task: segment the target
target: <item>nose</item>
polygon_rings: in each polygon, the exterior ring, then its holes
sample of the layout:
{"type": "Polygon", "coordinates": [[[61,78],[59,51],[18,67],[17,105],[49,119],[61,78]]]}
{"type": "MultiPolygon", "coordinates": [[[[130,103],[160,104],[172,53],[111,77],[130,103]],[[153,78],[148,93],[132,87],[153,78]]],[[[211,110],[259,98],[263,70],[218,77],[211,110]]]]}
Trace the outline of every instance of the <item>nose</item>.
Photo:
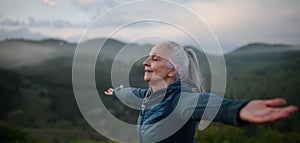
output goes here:
{"type": "Polygon", "coordinates": [[[149,56],[143,63],[144,66],[147,67],[145,66],[150,66],[149,58],[150,60],[149,56]]]}

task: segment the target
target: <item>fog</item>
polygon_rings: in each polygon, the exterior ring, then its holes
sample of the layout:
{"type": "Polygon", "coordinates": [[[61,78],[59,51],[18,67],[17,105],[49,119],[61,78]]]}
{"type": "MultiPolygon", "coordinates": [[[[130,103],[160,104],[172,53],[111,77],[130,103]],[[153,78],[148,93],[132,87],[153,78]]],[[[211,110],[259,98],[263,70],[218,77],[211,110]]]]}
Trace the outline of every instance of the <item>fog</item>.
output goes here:
{"type": "Polygon", "coordinates": [[[0,42],[0,67],[3,68],[15,68],[27,66],[33,66],[41,63],[46,61],[47,60],[53,59],[58,57],[67,56],[67,51],[64,49],[60,49],[54,46],[48,45],[50,44],[41,43],[37,43],[25,41],[4,41],[0,42]]]}

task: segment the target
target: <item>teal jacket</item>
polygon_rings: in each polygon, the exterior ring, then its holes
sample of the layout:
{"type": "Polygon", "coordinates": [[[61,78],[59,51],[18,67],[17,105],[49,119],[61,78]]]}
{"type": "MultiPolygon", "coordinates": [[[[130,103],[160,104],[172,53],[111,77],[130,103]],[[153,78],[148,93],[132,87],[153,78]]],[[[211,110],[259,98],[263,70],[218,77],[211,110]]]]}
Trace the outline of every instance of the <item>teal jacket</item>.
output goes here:
{"type": "Polygon", "coordinates": [[[205,93],[197,93],[194,89],[191,83],[185,82],[177,82],[164,89],[159,90],[153,93],[150,88],[146,89],[136,88],[118,88],[114,89],[113,96],[118,98],[122,102],[127,105],[141,110],[138,119],[138,129],[139,142],[144,143],[160,142],[163,143],[193,143],[197,121],[204,120],[208,120],[216,122],[220,122],[231,125],[236,125],[245,124],[246,122],[239,120],[239,110],[249,102],[248,100],[234,100],[225,98],[213,94],[205,93]],[[203,116],[204,112],[209,113],[203,116]]]}

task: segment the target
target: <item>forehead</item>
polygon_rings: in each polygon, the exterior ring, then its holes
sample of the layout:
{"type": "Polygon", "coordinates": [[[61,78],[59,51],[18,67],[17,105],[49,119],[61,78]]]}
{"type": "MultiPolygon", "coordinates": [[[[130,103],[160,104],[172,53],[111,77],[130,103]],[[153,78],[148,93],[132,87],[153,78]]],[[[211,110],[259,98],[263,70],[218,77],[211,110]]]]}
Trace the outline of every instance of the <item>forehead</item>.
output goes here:
{"type": "Polygon", "coordinates": [[[166,47],[161,45],[156,45],[158,46],[154,46],[151,50],[149,54],[150,55],[157,55],[166,59],[170,59],[171,53],[173,52],[172,49],[166,47]]]}

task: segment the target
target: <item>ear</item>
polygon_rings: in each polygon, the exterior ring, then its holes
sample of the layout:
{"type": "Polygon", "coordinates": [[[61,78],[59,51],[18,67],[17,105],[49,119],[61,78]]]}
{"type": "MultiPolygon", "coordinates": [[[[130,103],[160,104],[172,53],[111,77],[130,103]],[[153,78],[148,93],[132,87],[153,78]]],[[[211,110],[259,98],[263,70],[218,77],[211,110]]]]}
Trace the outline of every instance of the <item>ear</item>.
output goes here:
{"type": "Polygon", "coordinates": [[[176,76],[178,72],[178,68],[177,67],[170,69],[170,70],[168,74],[168,77],[175,77],[176,76]]]}

